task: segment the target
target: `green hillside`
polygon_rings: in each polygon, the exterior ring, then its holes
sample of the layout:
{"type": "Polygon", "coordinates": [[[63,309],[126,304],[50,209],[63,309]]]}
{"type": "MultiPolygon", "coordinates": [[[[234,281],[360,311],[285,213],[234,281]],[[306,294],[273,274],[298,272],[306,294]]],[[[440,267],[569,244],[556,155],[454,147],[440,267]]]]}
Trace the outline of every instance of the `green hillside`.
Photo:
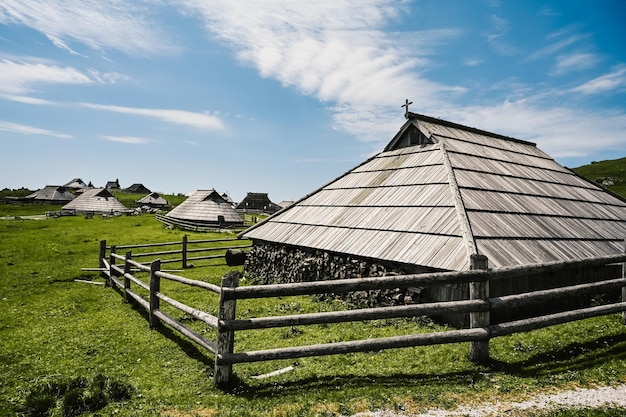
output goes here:
{"type": "Polygon", "coordinates": [[[626,157],[618,159],[596,162],[576,168],[571,169],[580,175],[581,175],[601,185],[625,198],[626,198],[626,157]]]}

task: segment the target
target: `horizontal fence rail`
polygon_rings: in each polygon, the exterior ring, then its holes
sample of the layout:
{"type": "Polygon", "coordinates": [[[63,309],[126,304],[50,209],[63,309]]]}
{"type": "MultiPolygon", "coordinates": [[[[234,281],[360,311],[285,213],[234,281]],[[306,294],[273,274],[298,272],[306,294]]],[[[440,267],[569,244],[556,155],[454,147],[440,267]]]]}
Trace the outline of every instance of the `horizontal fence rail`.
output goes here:
{"type": "MultiPolygon", "coordinates": [[[[154,258],[166,256],[166,258],[160,258],[161,264],[172,263],[180,263],[183,269],[193,266],[187,262],[194,261],[205,260],[226,259],[226,253],[232,251],[243,251],[253,245],[248,241],[234,238],[191,240],[185,235],[181,241],[157,243],[118,245],[107,246],[105,241],[101,241],[100,246],[101,258],[108,257],[107,254],[111,255],[126,250],[133,250],[132,255],[133,259],[154,258]],[[179,248],[168,250],[152,250],[155,248],[176,246],[179,248]],[[146,249],[147,247],[153,251],[135,251],[138,249],[146,249]],[[205,252],[205,255],[197,256],[189,256],[189,254],[197,255],[205,252]],[[179,255],[178,257],[169,258],[167,257],[179,255]]],[[[140,264],[144,266],[148,265],[150,261],[139,263],[133,260],[133,266],[139,269],[140,264]]]]}
{"type": "MultiPolygon", "coordinates": [[[[129,251],[123,256],[113,251],[106,257],[106,243],[101,243],[100,271],[110,285],[118,289],[128,301],[134,302],[148,312],[151,328],[157,328],[162,324],[166,324],[207,350],[215,357],[214,383],[219,386],[232,382],[232,365],[239,363],[373,351],[388,349],[465,342],[470,342],[469,360],[483,362],[489,358],[489,340],[493,338],[608,314],[622,313],[622,319],[626,324],[626,253],[586,259],[493,269],[489,269],[485,256],[476,255],[471,258],[472,271],[445,272],[254,286],[239,286],[240,271],[232,271],[223,276],[221,286],[160,271],[162,260],[156,260],[147,265],[131,259],[136,256],[129,251]],[[352,322],[396,318],[408,318],[451,314],[468,313],[470,317],[470,328],[444,331],[289,347],[283,347],[243,352],[234,352],[234,332],[272,328],[352,322]],[[236,318],[236,300],[305,295],[342,293],[365,290],[406,288],[416,286],[424,287],[450,284],[469,284],[470,298],[465,300],[437,302],[278,316],[243,318],[236,318]],[[508,278],[600,267],[622,263],[621,277],[602,279],[587,283],[496,297],[489,297],[489,283],[508,278]],[[496,324],[490,323],[490,312],[552,302],[562,297],[620,290],[622,295],[621,301],[598,306],[581,308],[496,324]],[[164,294],[161,290],[162,279],[208,291],[219,296],[216,304],[217,316],[187,305],[164,294]],[[216,330],[215,340],[210,340],[162,311],[160,307],[161,301],[216,330]],[[133,275],[133,271],[149,275],[149,284],[133,275]],[[146,296],[139,295],[130,285],[138,287],[146,296]],[[116,261],[122,261],[124,265],[116,265],[116,261]]],[[[126,245],[117,249],[132,249],[148,246],[126,245]]],[[[192,243],[204,243],[210,241],[195,241],[192,243]]],[[[168,246],[179,242],[168,242],[168,246]]]]}

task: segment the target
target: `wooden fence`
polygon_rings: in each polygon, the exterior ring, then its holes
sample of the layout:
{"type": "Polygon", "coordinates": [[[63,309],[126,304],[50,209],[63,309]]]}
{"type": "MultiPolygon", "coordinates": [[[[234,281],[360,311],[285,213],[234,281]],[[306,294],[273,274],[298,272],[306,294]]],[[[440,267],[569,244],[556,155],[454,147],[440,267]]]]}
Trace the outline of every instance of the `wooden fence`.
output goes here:
{"type": "Polygon", "coordinates": [[[622,312],[622,319],[626,324],[626,254],[562,262],[554,262],[535,265],[488,269],[487,259],[480,255],[471,257],[471,271],[434,273],[253,286],[239,286],[240,271],[231,271],[222,278],[220,286],[160,271],[162,261],[156,260],[147,265],[133,261],[129,252],[124,256],[111,252],[109,258],[100,256],[102,274],[113,287],[117,287],[128,301],[134,301],[148,312],[151,327],[156,328],[165,323],[210,352],[215,358],[214,383],[218,386],[230,383],[233,377],[232,366],[238,363],[286,359],[462,342],[470,342],[469,359],[480,363],[489,359],[489,340],[493,338],[583,319],[622,312]],[[234,352],[235,332],[256,329],[352,322],[358,321],[440,315],[451,313],[470,313],[470,328],[437,332],[290,347],[277,347],[265,350],[234,352]],[[280,316],[245,318],[237,318],[236,309],[237,300],[334,293],[380,289],[388,289],[462,283],[470,283],[470,298],[465,300],[280,316]],[[526,276],[547,272],[557,273],[570,269],[593,268],[622,262],[622,277],[583,284],[497,297],[489,297],[489,283],[496,280],[526,276]],[[552,303],[562,297],[585,294],[594,294],[621,289],[621,301],[498,324],[490,324],[490,312],[499,309],[510,309],[531,304],[552,303]],[[217,294],[217,317],[166,296],[161,290],[162,279],[188,285],[217,294]],[[161,310],[161,301],[203,322],[216,331],[216,340],[209,340],[161,310]],[[133,269],[149,273],[149,284],[129,272],[133,269]],[[131,285],[141,287],[150,296],[142,297],[131,285]],[[123,261],[123,266],[116,266],[115,260],[123,261]]]}
{"type": "MultiPolygon", "coordinates": [[[[246,240],[242,240],[234,238],[196,240],[191,240],[185,235],[181,241],[146,244],[122,245],[107,246],[106,240],[100,241],[100,259],[110,259],[110,254],[119,253],[130,250],[132,251],[131,256],[133,260],[148,258],[152,260],[158,257],[166,257],[160,260],[161,264],[172,263],[180,263],[183,269],[192,266],[191,261],[219,259],[225,259],[225,251],[237,251],[251,247],[251,243],[246,240]],[[154,248],[165,248],[172,247],[176,249],[158,250],[154,251],[154,248]],[[145,249],[151,250],[147,253],[145,249]]],[[[143,264],[148,264],[152,261],[148,261],[143,264]]],[[[102,268],[102,262],[100,262],[100,268],[102,268]]]]}
{"type": "MultiPolygon", "coordinates": [[[[155,215],[155,219],[163,224],[185,230],[199,232],[205,232],[216,231],[224,229],[235,230],[241,231],[245,228],[243,224],[239,226],[213,225],[203,225],[196,222],[173,218],[157,213],[155,215]]],[[[248,226],[252,224],[254,223],[249,223],[248,226]]]]}

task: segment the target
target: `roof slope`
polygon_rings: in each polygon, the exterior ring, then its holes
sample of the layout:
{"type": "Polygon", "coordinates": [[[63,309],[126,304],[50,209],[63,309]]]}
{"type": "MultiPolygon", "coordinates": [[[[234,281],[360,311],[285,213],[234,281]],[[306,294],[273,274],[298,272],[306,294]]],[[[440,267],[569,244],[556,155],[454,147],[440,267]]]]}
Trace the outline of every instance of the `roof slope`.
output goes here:
{"type": "Polygon", "coordinates": [[[236,211],[232,208],[231,204],[227,201],[216,191],[212,189],[210,190],[197,190],[182,203],[166,214],[166,217],[197,222],[201,224],[243,225],[243,220],[236,211]]]}
{"type": "Polygon", "coordinates": [[[156,192],[151,192],[150,194],[136,201],[140,205],[146,205],[156,207],[161,207],[168,206],[169,202],[159,194],[156,192]]]}
{"type": "Polygon", "coordinates": [[[72,201],[75,198],[73,194],[67,191],[65,187],[61,186],[47,186],[27,196],[26,198],[34,201],[35,202],[52,202],[59,203],[72,201]]]}
{"type": "Polygon", "coordinates": [[[491,267],[527,264],[621,253],[626,231],[626,201],[610,193],[561,166],[531,143],[409,112],[409,119],[382,152],[288,208],[247,230],[241,235],[247,238],[449,270],[468,270],[470,254],[487,255],[491,267]]]}
{"type": "Polygon", "coordinates": [[[86,185],[80,178],[74,178],[74,179],[70,181],[64,185],[65,188],[76,189],[81,189],[87,187],[87,183],[86,185]]]}
{"type": "Polygon", "coordinates": [[[129,210],[107,190],[103,188],[87,188],[84,192],[69,203],[62,207],[62,210],[69,211],[73,211],[78,214],[83,213],[109,214],[117,212],[125,212],[129,210]]]}
{"type": "Polygon", "coordinates": [[[124,188],[124,192],[130,193],[143,194],[147,194],[151,193],[151,191],[141,183],[136,183],[125,189],[124,188]]]}

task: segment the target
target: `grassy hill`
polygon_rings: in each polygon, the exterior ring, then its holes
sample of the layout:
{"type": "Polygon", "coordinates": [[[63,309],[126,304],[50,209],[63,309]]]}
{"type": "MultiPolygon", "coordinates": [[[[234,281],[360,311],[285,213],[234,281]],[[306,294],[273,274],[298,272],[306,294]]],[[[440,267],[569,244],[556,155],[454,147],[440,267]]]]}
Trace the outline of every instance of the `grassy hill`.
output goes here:
{"type": "Polygon", "coordinates": [[[576,168],[571,169],[576,173],[585,177],[605,187],[611,191],[625,198],[626,198],[626,157],[618,159],[596,162],[576,168]]]}

